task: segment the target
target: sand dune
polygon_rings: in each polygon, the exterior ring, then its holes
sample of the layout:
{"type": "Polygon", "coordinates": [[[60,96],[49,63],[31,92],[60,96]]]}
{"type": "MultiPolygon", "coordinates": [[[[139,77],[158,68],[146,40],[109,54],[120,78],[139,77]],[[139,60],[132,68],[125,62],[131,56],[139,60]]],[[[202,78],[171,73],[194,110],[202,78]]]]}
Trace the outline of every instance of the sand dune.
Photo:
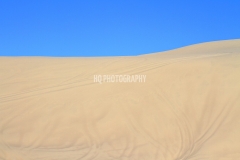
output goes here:
{"type": "Polygon", "coordinates": [[[213,42],[194,45],[166,52],[156,53],[132,57],[72,58],[23,57],[0,57],[0,160],[7,160],[235,160],[240,159],[240,40],[225,41],[213,42]],[[146,83],[133,83],[107,82],[102,84],[94,82],[94,75],[146,75],[146,83]]]}

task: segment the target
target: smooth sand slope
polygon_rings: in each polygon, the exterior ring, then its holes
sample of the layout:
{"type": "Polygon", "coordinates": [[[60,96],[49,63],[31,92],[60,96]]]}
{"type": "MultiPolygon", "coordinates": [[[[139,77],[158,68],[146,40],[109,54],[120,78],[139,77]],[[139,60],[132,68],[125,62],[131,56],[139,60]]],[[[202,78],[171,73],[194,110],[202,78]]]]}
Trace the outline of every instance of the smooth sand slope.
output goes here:
{"type": "Polygon", "coordinates": [[[199,44],[170,51],[133,57],[76,58],[0,57],[0,160],[7,160],[240,160],[240,40],[232,40],[199,44]],[[132,75],[141,74],[146,76],[146,83],[94,83],[94,75],[132,75]]]}

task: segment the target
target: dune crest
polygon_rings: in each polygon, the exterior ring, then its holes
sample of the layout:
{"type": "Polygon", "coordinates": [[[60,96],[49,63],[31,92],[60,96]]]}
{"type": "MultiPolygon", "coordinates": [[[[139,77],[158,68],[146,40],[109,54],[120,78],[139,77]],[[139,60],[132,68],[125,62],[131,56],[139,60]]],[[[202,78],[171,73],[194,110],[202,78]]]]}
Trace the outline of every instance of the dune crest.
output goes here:
{"type": "Polygon", "coordinates": [[[5,160],[114,160],[230,160],[240,159],[240,40],[230,40],[228,41],[210,42],[186,47],[170,51],[131,57],[77,58],[24,57],[0,57],[0,159],[5,160]],[[146,75],[146,83],[94,83],[94,75],[146,75]]]}

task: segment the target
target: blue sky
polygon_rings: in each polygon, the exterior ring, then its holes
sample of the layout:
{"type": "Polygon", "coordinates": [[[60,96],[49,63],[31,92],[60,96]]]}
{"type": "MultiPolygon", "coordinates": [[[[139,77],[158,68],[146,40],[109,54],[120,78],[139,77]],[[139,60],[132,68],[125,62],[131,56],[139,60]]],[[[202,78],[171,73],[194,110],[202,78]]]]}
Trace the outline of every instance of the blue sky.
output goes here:
{"type": "Polygon", "coordinates": [[[235,39],[240,38],[240,0],[184,0],[186,1],[172,0],[165,1],[157,0],[122,0],[118,1],[110,0],[15,0],[0,0],[0,55],[3,56],[100,56],[116,56],[137,55],[168,50],[197,43],[220,40],[235,39]]]}

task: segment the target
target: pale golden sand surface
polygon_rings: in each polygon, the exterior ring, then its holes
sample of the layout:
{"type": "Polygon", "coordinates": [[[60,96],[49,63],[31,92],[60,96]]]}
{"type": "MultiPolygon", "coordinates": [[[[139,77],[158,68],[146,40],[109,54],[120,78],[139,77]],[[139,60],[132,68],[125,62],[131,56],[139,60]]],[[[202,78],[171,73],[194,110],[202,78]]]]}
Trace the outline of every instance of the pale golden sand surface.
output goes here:
{"type": "Polygon", "coordinates": [[[72,58],[28,57],[0,57],[0,160],[7,160],[240,160],[240,39],[199,44],[170,51],[131,57],[72,58]],[[146,74],[146,83],[106,83],[100,84],[93,81],[94,75],[127,75],[146,74]]]}

